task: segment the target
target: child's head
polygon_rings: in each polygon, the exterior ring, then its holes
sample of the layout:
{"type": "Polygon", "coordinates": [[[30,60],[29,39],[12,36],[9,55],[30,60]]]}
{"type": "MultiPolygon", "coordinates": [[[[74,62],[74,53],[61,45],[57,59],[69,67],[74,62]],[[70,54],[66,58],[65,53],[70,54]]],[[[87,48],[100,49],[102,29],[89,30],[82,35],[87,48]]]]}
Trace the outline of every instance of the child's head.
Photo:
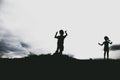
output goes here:
{"type": "Polygon", "coordinates": [[[59,31],[60,35],[63,35],[65,33],[63,32],[65,31],[61,30],[59,31]]]}
{"type": "Polygon", "coordinates": [[[106,36],[104,37],[105,41],[109,40],[109,38],[110,37],[106,36]]]}

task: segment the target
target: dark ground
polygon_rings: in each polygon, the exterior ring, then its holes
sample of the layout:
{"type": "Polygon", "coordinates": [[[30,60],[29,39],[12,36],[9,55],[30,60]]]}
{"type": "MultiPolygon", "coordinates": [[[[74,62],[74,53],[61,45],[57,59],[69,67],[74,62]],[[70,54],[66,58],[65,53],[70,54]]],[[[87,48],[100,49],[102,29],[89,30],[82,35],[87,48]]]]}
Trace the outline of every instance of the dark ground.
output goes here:
{"type": "Polygon", "coordinates": [[[89,80],[96,79],[94,80],[102,79],[104,80],[105,78],[110,79],[117,79],[115,78],[120,77],[120,60],[104,60],[100,59],[90,60],[80,60],[67,56],[68,55],[56,56],[51,55],[47,54],[49,55],[39,55],[41,56],[32,55],[28,57],[20,59],[0,59],[0,66],[1,70],[0,73],[1,77],[6,78],[10,78],[10,79],[18,77],[16,78],[23,80],[29,78],[33,80],[39,79],[40,80],[47,80],[45,79],[53,80],[51,79],[62,80],[69,79],[76,80],[77,78],[85,80],[86,79],[91,79],[89,80]],[[3,77],[4,76],[6,77],[3,77]],[[9,76],[11,77],[8,77],[9,76]]]}

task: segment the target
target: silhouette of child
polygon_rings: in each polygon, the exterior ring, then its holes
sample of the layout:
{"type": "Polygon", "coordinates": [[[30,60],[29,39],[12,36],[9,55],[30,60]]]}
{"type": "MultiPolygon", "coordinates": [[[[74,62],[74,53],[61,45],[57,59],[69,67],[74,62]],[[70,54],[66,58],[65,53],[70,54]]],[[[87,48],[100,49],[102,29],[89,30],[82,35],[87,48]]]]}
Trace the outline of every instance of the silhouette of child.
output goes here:
{"type": "Polygon", "coordinates": [[[98,43],[99,45],[103,46],[104,44],[104,60],[106,56],[106,52],[107,54],[107,59],[109,59],[109,44],[112,44],[112,42],[110,41],[108,36],[105,36],[104,38],[105,40],[102,44],[98,43]]]}
{"type": "Polygon", "coordinates": [[[62,53],[64,49],[64,40],[68,34],[67,35],[67,31],[65,31],[65,35],[64,36],[64,31],[62,30],[60,30],[59,33],[61,35],[57,36],[58,32],[56,32],[55,37],[56,38],[58,39],[57,45],[57,49],[55,53],[60,53],[62,56],[62,53]]]}

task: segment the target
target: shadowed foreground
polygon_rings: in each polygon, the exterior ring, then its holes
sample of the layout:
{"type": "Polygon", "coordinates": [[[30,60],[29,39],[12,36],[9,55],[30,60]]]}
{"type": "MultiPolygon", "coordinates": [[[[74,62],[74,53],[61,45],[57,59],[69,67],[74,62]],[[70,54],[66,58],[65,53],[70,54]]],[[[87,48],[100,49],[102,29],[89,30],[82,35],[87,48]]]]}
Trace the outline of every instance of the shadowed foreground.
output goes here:
{"type": "MultiPolygon", "coordinates": [[[[85,80],[83,79],[89,78],[90,80],[99,78],[100,79],[104,79],[105,77],[109,78],[115,76],[119,75],[118,76],[119,78],[120,66],[120,60],[104,60],[100,59],[90,60],[80,60],[70,57],[66,55],[56,56],[57,55],[53,55],[47,54],[49,55],[39,55],[41,56],[32,55],[28,57],[19,59],[0,59],[0,66],[2,75],[8,76],[13,75],[11,76],[15,77],[13,76],[18,77],[21,79],[25,79],[25,77],[30,78],[34,79],[33,80],[39,79],[46,80],[44,79],[49,78],[49,80],[55,79],[58,80],[58,79],[65,80],[67,77],[67,80],[70,79],[75,80],[76,78],[85,80]]],[[[117,77],[113,77],[115,78],[117,77]]]]}
{"type": "Polygon", "coordinates": [[[119,64],[120,62],[120,60],[108,59],[110,60],[98,59],[88,59],[84,60],[80,59],[82,60],[74,58],[68,55],[53,55],[49,54],[45,55],[43,54],[41,55],[29,55],[28,57],[22,58],[9,59],[7,58],[0,58],[0,62],[1,66],[3,64],[8,64],[6,65],[11,64],[9,65],[13,64],[15,65],[19,64],[17,65],[22,64],[20,65],[24,64],[22,65],[27,64],[37,64],[50,65],[48,64],[56,65],[54,64],[62,65],[60,64],[64,65],[63,64],[65,65],[69,65],[69,64],[73,65],[78,64],[76,65],[89,64],[119,64]]]}

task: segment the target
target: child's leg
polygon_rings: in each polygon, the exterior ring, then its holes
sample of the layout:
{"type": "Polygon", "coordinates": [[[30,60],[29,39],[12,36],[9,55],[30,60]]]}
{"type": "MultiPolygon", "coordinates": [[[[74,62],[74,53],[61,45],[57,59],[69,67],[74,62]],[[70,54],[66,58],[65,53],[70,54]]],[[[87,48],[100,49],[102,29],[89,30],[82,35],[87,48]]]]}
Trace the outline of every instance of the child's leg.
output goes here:
{"type": "Polygon", "coordinates": [[[104,60],[106,57],[106,51],[104,51],[104,60]]]}
{"type": "Polygon", "coordinates": [[[58,45],[57,48],[57,49],[55,53],[58,53],[59,47],[58,45]]]}
{"type": "Polygon", "coordinates": [[[60,48],[60,54],[62,55],[64,48],[63,44],[60,48]]]}
{"type": "Polygon", "coordinates": [[[107,52],[107,59],[109,59],[109,49],[107,52]]]}

